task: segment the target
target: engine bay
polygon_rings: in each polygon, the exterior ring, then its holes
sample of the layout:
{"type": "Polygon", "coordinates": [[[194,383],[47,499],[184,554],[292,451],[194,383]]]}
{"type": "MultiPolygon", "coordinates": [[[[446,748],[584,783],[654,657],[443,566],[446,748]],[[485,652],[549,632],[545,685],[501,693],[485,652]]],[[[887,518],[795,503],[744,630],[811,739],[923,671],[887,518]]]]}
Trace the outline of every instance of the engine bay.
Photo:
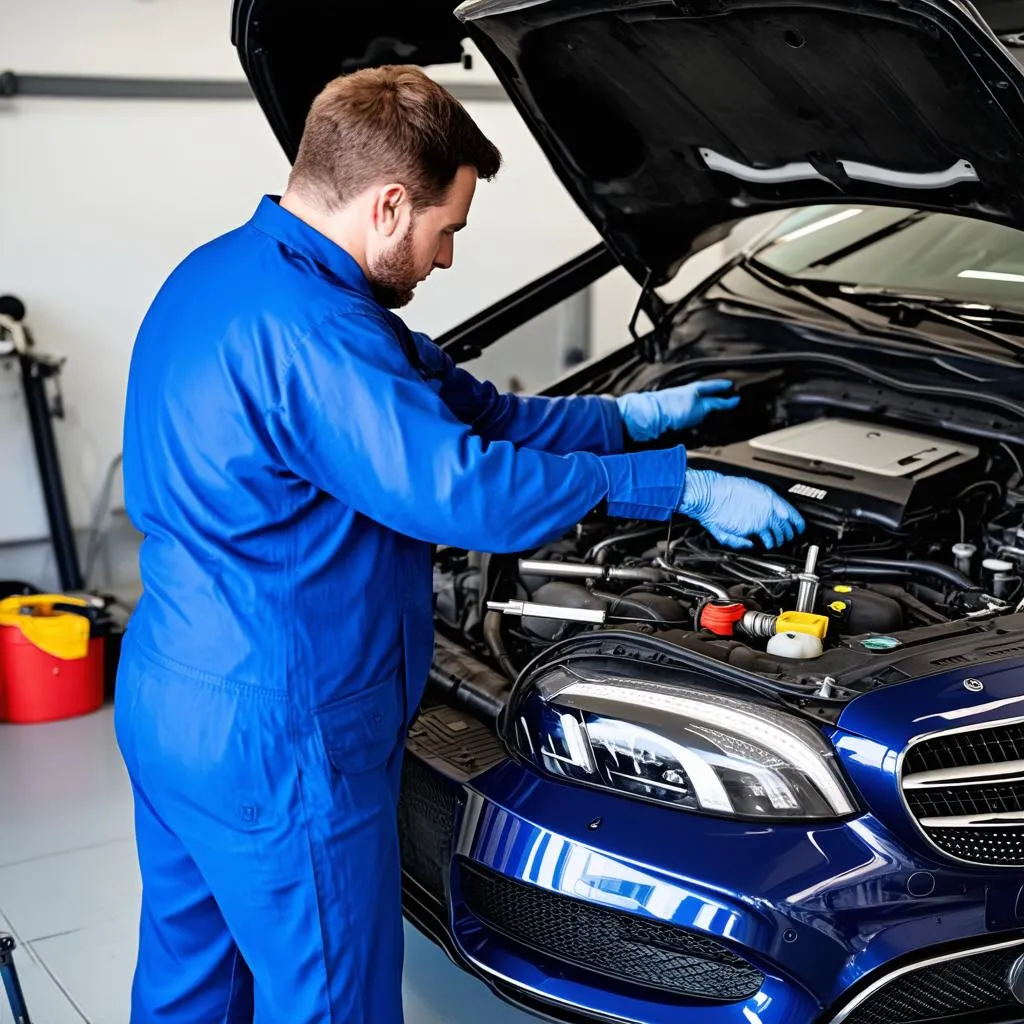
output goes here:
{"type": "MultiPolygon", "coordinates": [[[[965,650],[973,661],[1024,647],[1024,487],[1020,422],[953,402],[923,402],[854,377],[781,368],[726,371],[742,401],[735,412],[715,415],[676,441],[686,444],[690,466],[761,479],[798,507],[808,525],[800,539],[779,551],[723,549],[701,526],[678,515],[670,524],[616,520],[594,513],[569,533],[537,550],[506,556],[441,548],[435,559],[435,617],[439,634],[513,681],[528,666],[575,638],[647,636],[709,666],[713,662],[756,678],[784,696],[844,703],[866,689],[922,674],[965,650]]],[[[617,375],[616,389],[663,387],[706,375],[699,370],[681,378],[679,366],[647,366],[617,375]]],[[[608,394],[607,379],[593,385],[608,394]]]]}

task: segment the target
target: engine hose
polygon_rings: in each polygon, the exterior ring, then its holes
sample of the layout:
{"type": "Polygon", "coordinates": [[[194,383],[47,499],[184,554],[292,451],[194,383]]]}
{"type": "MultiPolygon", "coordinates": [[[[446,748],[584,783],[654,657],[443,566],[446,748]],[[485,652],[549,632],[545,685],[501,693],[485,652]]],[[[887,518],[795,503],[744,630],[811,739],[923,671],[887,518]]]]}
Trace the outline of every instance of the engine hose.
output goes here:
{"type": "Polygon", "coordinates": [[[754,639],[769,639],[775,634],[778,616],[769,613],[754,611],[747,611],[743,616],[739,624],[740,629],[754,639]]]}
{"type": "Polygon", "coordinates": [[[429,683],[453,704],[464,708],[475,716],[487,721],[495,721],[506,704],[511,688],[510,682],[463,650],[447,642],[442,638],[437,638],[433,659],[428,677],[429,683]]]}
{"type": "Polygon", "coordinates": [[[651,527],[629,533],[613,534],[594,544],[585,555],[585,562],[594,562],[599,565],[604,564],[610,549],[622,543],[645,538],[664,533],[663,527],[651,527]]]}
{"type": "Polygon", "coordinates": [[[638,601],[632,600],[627,596],[603,592],[591,587],[590,592],[595,596],[609,603],[608,614],[614,614],[620,605],[625,608],[631,609],[640,618],[650,621],[664,621],[654,609],[638,601]]]}
{"type": "Polygon", "coordinates": [[[727,590],[707,578],[681,570],[674,565],[660,557],[654,559],[654,563],[668,573],[678,582],[711,594],[719,600],[726,601],[730,600],[730,596],[727,590]]]}
{"type": "Polygon", "coordinates": [[[941,563],[925,561],[906,561],[870,558],[863,559],[830,560],[828,567],[829,574],[843,573],[853,576],[859,575],[863,578],[880,578],[888,576],[895,576],[903,578],[912,577],[916,574],[927,575],[940,579],[962,590],[976,589],[976,584],[966,576],[954,568],[941,563]]]}
{"type": "Polygon", "coordinates": [[[909,593],[902,587],[895,585],[879,583],[868,586],[870,590],[892,598],[902,605],[906,610],[914,613],[927,622],[934,624],[941,624],[947,622],[947,618],[909,593]]]}
{"type": "Polygon", "coordinates": [[[508,654],[503,641],[501,630],[503,615],[500,611],[490,611],[484,616],[483,627],[483,635],[488,647],[504,673],[509,679],[514,681],[518,676],[518,670],[508,654]]]}

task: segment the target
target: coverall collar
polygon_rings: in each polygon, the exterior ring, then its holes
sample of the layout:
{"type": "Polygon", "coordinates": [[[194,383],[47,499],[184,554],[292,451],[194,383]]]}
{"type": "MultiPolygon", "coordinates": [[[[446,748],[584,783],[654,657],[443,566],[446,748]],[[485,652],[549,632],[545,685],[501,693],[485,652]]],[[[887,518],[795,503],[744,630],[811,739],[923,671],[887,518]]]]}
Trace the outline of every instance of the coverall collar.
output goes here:
{"type": "Polygon", "coordinates": [[[289,249],[305,256],[324,268],[345,286],[372,298],[372,290],[363,270],[348,252],[280,205],[280,196],[266,195],[261,200],[250,222],[258,230],[271,237],[289,249]]]}

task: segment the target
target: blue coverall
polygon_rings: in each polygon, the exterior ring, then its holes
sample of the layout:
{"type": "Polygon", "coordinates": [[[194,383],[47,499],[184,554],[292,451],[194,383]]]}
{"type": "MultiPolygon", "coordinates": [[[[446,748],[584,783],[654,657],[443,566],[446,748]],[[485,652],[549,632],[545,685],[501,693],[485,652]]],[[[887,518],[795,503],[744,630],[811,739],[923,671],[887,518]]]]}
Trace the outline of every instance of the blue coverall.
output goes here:
{"type": "Polygon", "coordinates": [[[622,419],[613,401],[599,397],[521,398],[503,395],[455,366],[442,351],[374,302],[366,277],[351,256],[280,206],[276,197],[264,197],[250,221],[190,254],[161,288],[140,329],[131,362],[124,436],[124,476],[128,513],[144,537],[140,558],[144,593],[125,635],[116,694],[115,728],[134,791],[138,853],[144,886],[131,1024],[400,1024],[402,944],[396,805],[404,732],[423,694],[433,646],[430,543],[497,551],[519,551],[561,535],[603,500],[611,514],[666,520],[679,499],[686,454],[678,447],[641,460],[623,453],[622,419]]]}

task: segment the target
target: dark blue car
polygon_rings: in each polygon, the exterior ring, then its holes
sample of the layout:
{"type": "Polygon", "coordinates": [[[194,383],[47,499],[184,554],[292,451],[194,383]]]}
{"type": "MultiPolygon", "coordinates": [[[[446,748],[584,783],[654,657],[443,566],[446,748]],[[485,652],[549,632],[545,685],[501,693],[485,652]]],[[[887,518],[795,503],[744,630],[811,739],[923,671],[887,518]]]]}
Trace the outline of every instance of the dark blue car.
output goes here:
{"type": "Polygon", "coordinates": [[[729,552],[684,519],[667,528],[610,521],[599,507],[565,539],[513,557],[444,548],[435,555],[436,654],[428,697],[409,735],[400,818],[407,917],[504,997],[553,1020],[712,1024],[1000,1024],[1024,1020],[1024,158],[1024,3],[932,0],[468,0],[454,15],[445,1],[237,0],[233,35],[248,77],[284,149],[293,156],[310,98],[336,73],[378,63],[459,61],[466,36],[479,48],[603,243],[439,340],[463,361],[619,265],[634,276],[649,330],[622,323],[623,347],[552,385],[549,393],[621,393],[728,375],[741,409],[669,440],[686,444],[691,464],[763,479],[798,504],[810,525],[798,544],[779,552],[729,552]],[[661,294],[682,263],[746,218],[776,212],[781,221],[679,302],[661,294]]]}

